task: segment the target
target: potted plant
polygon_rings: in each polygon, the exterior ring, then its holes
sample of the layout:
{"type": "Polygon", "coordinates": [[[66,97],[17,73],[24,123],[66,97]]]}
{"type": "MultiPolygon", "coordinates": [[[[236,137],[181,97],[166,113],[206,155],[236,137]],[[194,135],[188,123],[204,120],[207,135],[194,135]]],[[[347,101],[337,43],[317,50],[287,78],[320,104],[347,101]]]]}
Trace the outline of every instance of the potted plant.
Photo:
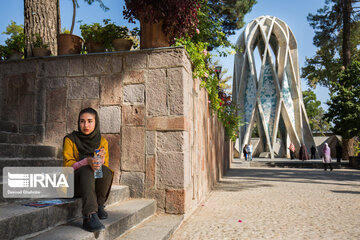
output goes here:
{"type": "Polygon", "coordinates": [[[85,45],[86,51],[90,53],[97,52],[104,52],[105,50],[105,44],[106,36],[104,33],[104,27],[103,27],[98,23],[94,23],[89,25],[88,24],[84,24],[80,25],[81,33],[81,35],[85,41],[85,45]]]}
{"type": "Polygon", "coordinates": [[[106,36],[105,45],[109,50],[110,48],[110,44],[116,51],[129,50],[131,49],[131,47],[136,48],[138,45],[139,41],[137,37],[138,35],[139,37],[139,30],[138,28],[134,28],[134,29],[130,31],[126,26],[119,26],[113,23],[111,23],[109,19],[105,19],[104,22],[105,26],[104,27],[104,33],[106,36]]]}
{"type": "MultiPolygon", "coordinates": [[[[72,34],[74,29],[76,12],[76,8],[79,7],[77,0],[72,0],[73,6],[73,10],[72,23],[71,27],[70,32],[59,34],[57,39],[58,45],[58,55],[71,54],[78,54],[81,52],[83,43],[83,39],[78,36],[72,34]]],[[[83,0],[86,2],[91,5],[94,1],[96,1],[100,3],[100,7],[106,11],[108,8],[103,4],[102,0],[83,0]]]]}
{"type": "Polygon", "coordinates": [[[201,0],[185,0],[181,1],[159,0],[125,0],[125,4],[123,13],[126,20],[127,18],[131,23],[135,23],[135,19],[140,20],[140,48],[166,47],[173,43],[175,38],[185,36],[185,35],[194,33],[198,22],[197,15],[201,0]]]}
{"type": "Polygon", "coordinates": [[[51,52],[49,49],[49,45],[44,43],[40,35],[39,34],[35,34],[34,39],[36,40],[33,43],[33,53],[34,57],[37,57],[50,56],[51,52]]]}

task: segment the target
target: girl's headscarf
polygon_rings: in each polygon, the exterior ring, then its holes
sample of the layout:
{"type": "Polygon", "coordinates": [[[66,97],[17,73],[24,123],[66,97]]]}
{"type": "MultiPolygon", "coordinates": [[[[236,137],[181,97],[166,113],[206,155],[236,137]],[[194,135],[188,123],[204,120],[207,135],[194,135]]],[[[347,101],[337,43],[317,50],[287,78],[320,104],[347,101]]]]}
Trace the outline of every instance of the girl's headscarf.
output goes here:
{"type": "Polygon", "coordinates": [[[326,155],[330,155],[330,146],[329,148],[328,143],[325,143],[323,149],[323,154],[326,155]]]}

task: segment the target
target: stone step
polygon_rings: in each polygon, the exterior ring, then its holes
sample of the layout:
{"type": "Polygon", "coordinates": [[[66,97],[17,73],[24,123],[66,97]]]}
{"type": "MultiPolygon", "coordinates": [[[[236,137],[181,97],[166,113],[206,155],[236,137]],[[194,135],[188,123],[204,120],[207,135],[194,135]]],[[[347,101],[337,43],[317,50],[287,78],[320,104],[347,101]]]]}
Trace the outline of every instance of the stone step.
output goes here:
{"type": "Polygon", "coordinates": [[[114,239],[123,234],[127,231],[151,216],[156,213],[156,201],[152,199],[130,199],[132,200],[125,201],[112,206],[106,209],[109,215],[108,219],[101,220],[105,227],[105,229],[101,231],[93,233],[82,229],[82,218],[79,218],[67,224],[59,226],[28,239],[45,240],[51,239],[54,240],[66,240],[70,239],[83,240],[95,239],[100,240],[109,240],[114,239]]]}
{"type": "Polygon", "coordinates": [[[16,124],[11,122],[4,121],[0,121],[0,131],[8,132],[12,132],[14,133],[18,132],[18,128],[16,124]]]}
{"type": "Polygon", "coordinates": [[[51,146],[42,145],[26,144],[16,144],[4,143],[0,143],[0,158],[34,158],[51,157],[55,157],[56,149],[55,147],[51,146]]]}
{"type": "Polygon", "coordinates": [[[115,239],[116,240],[138,240],[142,239],[151,240],[166,240],[170,239],[172,235],[175,231],[180,225],[183,220],[184,216],[183,215],[167,214],[161,213],[153,216],[149,219],[138,225],[136,228],[132,229],[125,234],[115,239]]]}
{"type": "MultiPolygon", "coordinates": [[[[24,236],[25,235],[33,234],[53,228],[61,224],[65,224],[77,218],[81,217],[81,207],[82,203],[80,198],[75,198],[63,204],[40,208],[21,205],[28,202],[37,201],[34,199],[28,200],[24,200],[20,202],[15,202],[0,206],[0,239],[11,239],[24,236]]],[[[106,203],[106,210],[112,206],[117,204],[129,198],[129,189],[127,186],[113,185],[108,199],[106,203]]],[[[47,239],[53,239],[52,237],[47,239]]]]}
{"type": "Polygon", "coordinates": [[[26,144],[34,144],[38,142],[38,141],[35,135],[33,134],[23,134],[7,132],[1,132],[0,130],[0,143],[7,143],[26,144]]]}

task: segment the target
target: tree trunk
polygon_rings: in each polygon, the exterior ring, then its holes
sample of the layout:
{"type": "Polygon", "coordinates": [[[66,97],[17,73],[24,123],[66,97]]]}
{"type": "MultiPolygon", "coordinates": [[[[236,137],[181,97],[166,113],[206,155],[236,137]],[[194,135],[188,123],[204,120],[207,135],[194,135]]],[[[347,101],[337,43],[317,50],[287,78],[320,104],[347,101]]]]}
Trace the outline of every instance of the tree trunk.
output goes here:
{"type": "Polygon", "coordinates": [[[343,36],[342,51],[343,65],[346,69],[349,64],[351,59],[350,37],[350,24],[351,4],[351,0],[343,0],[343,36]]]}
{"type": "Polygon", "coordinates": [[[59,0],[24,0],[24,31],[26,38],[25,40],[26,44],[25,57],[33,57],[33,42],[35,38],[35,34],[39,34],[44,43],[48,45],[50,50],[53,55],[57,55],[57,36],[60,32],[61,25],[60,24],[60,15],[59,0]]]}
{"type": "Polygon", "coordinates": [[[343,154],[342,158],[345,159],[349,159],[349,156],[354,156],[354,148],[355,138],[347,139],[343,138],[343,143],[342,141],[343,149],[343,154]]]}

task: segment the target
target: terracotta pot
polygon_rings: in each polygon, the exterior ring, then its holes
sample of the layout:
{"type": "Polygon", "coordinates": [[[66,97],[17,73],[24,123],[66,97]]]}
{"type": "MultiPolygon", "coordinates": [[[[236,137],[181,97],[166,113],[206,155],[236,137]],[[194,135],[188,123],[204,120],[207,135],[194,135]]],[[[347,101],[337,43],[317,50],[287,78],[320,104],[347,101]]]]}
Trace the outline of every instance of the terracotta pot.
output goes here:
{"type": "Polygon", "coordinates": [[[22,59],[23,53],[20,52],[16,50],[13,49],[9,50],[11,51],[9,58],[9,60],[17,60],[22,59]]]}
{"type": "Polygon", "coordinates": [[[51,52],[49,49],[43,48],[35,48],[34,47],[33,52],[34,57],[39,57],[50,56],[51,52]]]}
{"type": "Polygon", "coordinates": [[[152,48],[165,47],[169,47],[170,45],[169,37],[164,34],[162,30],[162,21],[161,21],[157,23],[145,23],[145,22],[141,20],[140,23],[140,49],[152,48]]]}
{"type": "Polygon", "coordinates": [[[116,51],[119,51],[130,50],[132,46],[132,41],[127,39],[122,39],[118,38],[120,39],[114,39],[112,42],[112,44],[116,51]]]}
{"type": "Polygon", "coordinates": [[[83,41],[84,43],[83,39],[78,36],[70,34],[60,34],[57,39],[58,45],[58,55],[78,54],[80,54],[82,49],[83,41]]]}
{"type": "Polygon", "coordinates": [[[105,47],[103,43],[96,42],[90,41],[89,41],[85,43],[85,47],[87,52],[89,53],[104,52],[105,52],[105,47]]]}

